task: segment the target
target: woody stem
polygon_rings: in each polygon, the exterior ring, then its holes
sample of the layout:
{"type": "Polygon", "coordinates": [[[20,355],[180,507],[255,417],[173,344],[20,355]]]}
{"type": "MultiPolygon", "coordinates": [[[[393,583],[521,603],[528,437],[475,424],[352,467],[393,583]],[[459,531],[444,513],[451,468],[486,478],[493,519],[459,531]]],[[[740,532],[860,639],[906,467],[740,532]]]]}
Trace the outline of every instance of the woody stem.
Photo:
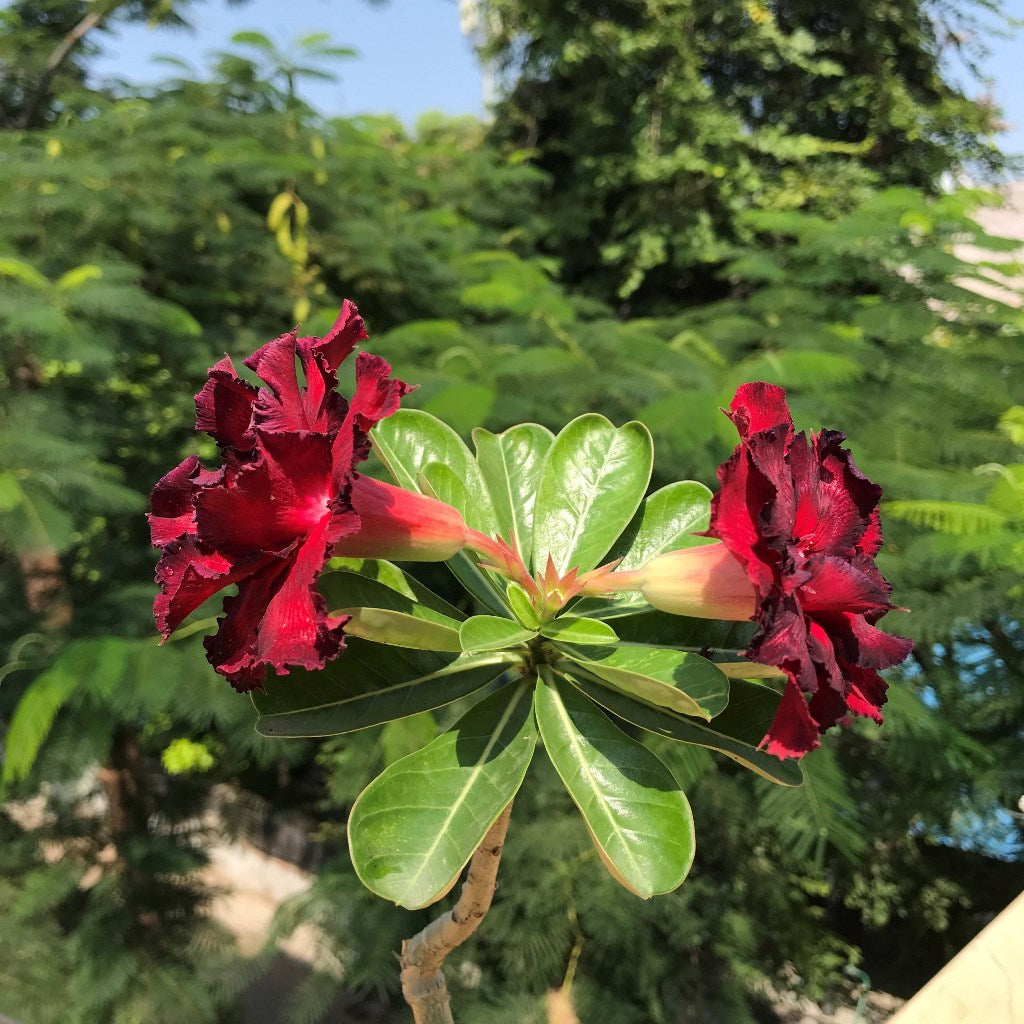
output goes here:
{"type": "Polygon", "coordinates": [[[496,876],[507,831],[511,809],[510,803],[494,823],[473,855],[459,899],[451,911],[434,920],[415,936],[403,943],[400,960],[403,997],[412,1009],[415,1024],[454,1024],[449,996],[442,969],[445,958],[476,930],[490,906],[496,886],[496,876]]]}

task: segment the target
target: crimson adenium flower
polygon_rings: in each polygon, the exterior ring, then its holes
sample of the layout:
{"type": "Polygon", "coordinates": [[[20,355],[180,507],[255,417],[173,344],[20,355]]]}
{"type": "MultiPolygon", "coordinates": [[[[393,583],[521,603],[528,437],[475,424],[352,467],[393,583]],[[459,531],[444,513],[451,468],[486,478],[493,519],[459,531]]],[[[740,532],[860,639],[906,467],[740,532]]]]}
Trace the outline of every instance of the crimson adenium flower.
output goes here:
{"type": "Polygon", "coordinates": [[[350,402],[337,392],[337,367],[367,335],[355,305],[346,301],[333,327],[323,339],[284,334],[243,361],[267,386],[255,387],[238,377],[227,356],[213,367],[196,400],[196,429],[209,433],[220,446],[222,466],[208,470],[192,455],[159,481],[151,496],[150,524],[153,544],[163,550],[155,572],[160,591],[153,605],[158,626],[165,639],[203,602],[229,584],[238,584],[238,595],[226,599],[217,632],[204,640],[210,662],[240,692],[260,687],[268,666],[285,675],[289,666],[317,669],[342,652],[345,616],[331,616],[315,582],[332,553],[431,560],[448,558],[465,544],[466,526],[457,512],[445,504],[362,477],[354,468],[368,456],[372,426],[395,411],[411,386],[390,376],[391,366],[379,356],[360,352],[356,359],[356,390],[350,402]],[[306,383],[300,386],[295,361],[300,363],[306,383]]]}
{"type": "Polygon", "coordinates": [[[656,557],[642,572],[642,590],[649,603],[673,613],[755,620],[759,628],[745,653],[751,660],[779,667],[789,677],[780,706],[762,744],[778,757],[799,757],[818,746],[818,733],[846,720],[849,712],[880,721],[887,686],[877,671],[900,664],[912,649],[911,641],[883,632],[874,625],[891,607],[891,588],[872,560],[883,543],[877,508],[882,489],[859,473],[838,431],[796,435],[783,388],[763,383],[741,385],[728,412],[740,435],[741,444],[717,472],[721,488],[712,500],[709,535],[723,542],[656,557]]]}

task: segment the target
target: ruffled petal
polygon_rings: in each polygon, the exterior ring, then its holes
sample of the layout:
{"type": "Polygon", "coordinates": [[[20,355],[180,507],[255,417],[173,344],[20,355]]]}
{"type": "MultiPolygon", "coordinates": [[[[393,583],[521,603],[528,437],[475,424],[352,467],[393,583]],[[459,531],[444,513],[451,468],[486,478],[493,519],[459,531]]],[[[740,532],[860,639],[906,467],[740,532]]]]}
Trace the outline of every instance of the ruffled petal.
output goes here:
{"type": "Polygon", "coordinates": [[[743,440],[747,440],[752,435],[765,430],[780,428],[791,435],[793,430],[792,417],[788,408],[785,390],[781,387],[763,382],[754,382],[741,385],[737,390],[730,405],[729,415],[743,440]]]}
{"type": "Polygon", "coordinates": [[[747,571],[752,584],[760,594],[773,584],[776,575],[766,560],[768,553],[763,541],[758,515],[761,508],[766,507],[774,500],[776,492],[774,485],[754,466],[745,450],[741,446],[718,470],[720,488],[711,501],[711,518],[707,535],[721,540],[747,571]]]}
{"type": "Polygon", "coordinates": [[[196,531],[195,512],[193,501],[197,488],[195,477],[202,467],[197,457],[193,455],[186,459],[162,478],[154,487],[150,500],[151,511],[147,516],[150,527],[152,544],[157,547],[163,547],[172,542],[196,531]]]}
{"type": "Polygon", "coordinates": [[[850,711],[861,716],[870,718],[880,725],[883,720],[880,709],[886,703],[887,683],[876,671],[848,664],[843,666],[845,675],[850,683],[847,701],[850,711]]]}
{"type": "Polygon", "coordinates": [[[877,508],[871,512],[868,524],[863,535],[858,542],[857,546],[859,553],[869,558],[873,558],[881,548],[883,541],[883,536],[880,521],[880,515],[877,508]]]}
{"type": "Polygon", "coordinates": [[[871,561],[859,559],[857,564],[837,557],[829,556],[813,560],[810,578],[800,586],[799,595],[803,609],[809,613],[834,611],[838,610],[863,614],[868,612],[888,610],[891,588],[871,561]]]}
{"type": "Polygon", "coordinates": [[[849,710],[845,695],[829,687],[821,687],[811,696],[808,706],[809,713],[817,725],[819,732],[823,732],[834,726],[848,723],[849,717],[849,710]]]}
{"type": "Polygon", "coordinates": [[[326,519],[303,542],[289,558],[271,562],[240,585],[238,597],[227,599],[224,604],[225,615],[216,634],[205,640],[207,652],[216,670],[227,677],[239,691],[260,687],[268,665],[279,674],[287,674],[289,666],[313,670],[321,668],[344,648],[343,627],[349,617],[330,617],[324,599],[314,586],[326,560],[326,519]]]}
{"type": "Polygon", "coordinates": [[[770,595],[760,602],[755,618],[760,628],[744,653],[750,660],[764,664],[771,664],[787,672],[804,691],[813,692],[817,687],[817,674],[808,650],[807,623],[795,598],[775,599],[770,595]]]}
{"type": "Polygon", "coordinates": [[[843,556],[852,554],[871,525],[881,494],[881,488],[862,475],[853,463],[850,452],[841,446],[846,437],[841,433],[827,430],[812,436],[810,448],[805,443],[794,445],[790,460],[797,494],[797,506],[793,532],[804,550],[843,556]]]}
{"type": "Polygon", "coordinates": [[[259,459],[240,469],[230,485],[203,490],[196,498],[198,536],[207,547],[239,558],[253,552],[284,553],[329,515],[331,498],[331,470],[329,440],[322,435],[303,433],[266,434],[260,433],[259,459]]]}
{"type": "Polygon", "coordinates": [[[334,372],[351,353],[357,344],[367,339],[364,320],[359,314],[355,304],[346,299],[330,331],[321,339],[301,338],[304,348],[308,347],[326,371],[334,372]]]}
{"type": "Polygon", "coordinates": [[[168,544],[156,568],[156,580],[161,590],[154,602],[154,613],[159,631],[165,640],[189,614],[220,590],[252,573],[259,565],[258,559],[235,565],[220,553],[201,550],[194,536],[188,536],[168,544]]]}
{"type": "Polygon", "coordinates": [[[231,447],[241,450],[251,448],[254,442],[253,425],[253,409],[258,393],[257,389],[237,376],[230,358],[226,356],[208,371],[208,380],[195,399],[196,409],[196,429],[211,434],[221,447],[231,447]]]}
{"type": "Polygon", "coordinates": [[[799,758],[819,746],[818,729],[800,689],[791,678],[787,684],[775,716],[761,745],[768,753],[780,758],[799,758]]]}
{"type": "Polygon", "coordinates": [[[341,492],[349,480],[355,465],[365,460],[370,451],[369,431],[378,422],[397,411],[402,397],[411,391],[412,387],[399,379],[390,377],[391,367],[387,361],[376,355],[359,353],[356,363],[356,388],[342,424],[334,441],[332,455],[334,466],[336,492],[341,492]]]}
{"type": "Polygon", "coordinates": [[[841,658],[848,664],[870,669],[881,670],[900,664],[909,654],[914,644],[908,639],[879,630],[869,623],[864,615],[846,612],[815,615],[828,631],[841,658]]]}

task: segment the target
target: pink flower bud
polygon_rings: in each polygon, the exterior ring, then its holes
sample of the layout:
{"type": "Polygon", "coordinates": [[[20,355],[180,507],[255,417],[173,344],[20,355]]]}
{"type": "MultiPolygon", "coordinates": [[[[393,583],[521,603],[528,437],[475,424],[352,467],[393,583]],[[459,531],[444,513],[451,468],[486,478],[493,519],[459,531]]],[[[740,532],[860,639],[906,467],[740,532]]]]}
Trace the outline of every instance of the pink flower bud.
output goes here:
{"type": "Polygon", "coordinates": [[[743,567],[724,544],[719,543],[674,551],[655,557],[639,573],[640,589],[644,597],[652,606],[669,613],[693,617],[732,620],[750,620],[756,610],[756,593],[743,567]]]}
{"type": "Polygon", "coordinates": [[[340,539],[334,546],[334,555],[412,561],[444,561],[463,549],[467,540],[467,526],[459,512],[449,505],[430,497],[412,492],[360,475],[354,481],[349,499],[360,520],[357,531],[340,539]]]}

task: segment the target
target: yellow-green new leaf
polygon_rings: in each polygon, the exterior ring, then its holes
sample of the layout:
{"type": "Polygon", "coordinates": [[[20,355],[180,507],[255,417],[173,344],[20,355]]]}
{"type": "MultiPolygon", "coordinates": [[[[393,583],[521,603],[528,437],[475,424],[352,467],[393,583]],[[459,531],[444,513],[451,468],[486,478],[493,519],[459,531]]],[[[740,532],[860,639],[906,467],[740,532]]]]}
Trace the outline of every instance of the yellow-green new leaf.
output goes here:
{"type": "Polygon", "coordinates": [[[462,650],[466,652],[476,652],[505,650],[526,643],[537,635],[535,631],[525,628],[514,620],[496,616],[480,615],[469,618],[461,625],[460,632],[462,650]]]}
{"type": "Polygon", "coordinates": [[[359,637],[387,645],[434,651],[458,652],[462,650],[458,629],[403,613],[379,608],[356,607],[332,610],[332,614],[349,615],[349,620],[344,627],[345,635],[359,637]]]}

